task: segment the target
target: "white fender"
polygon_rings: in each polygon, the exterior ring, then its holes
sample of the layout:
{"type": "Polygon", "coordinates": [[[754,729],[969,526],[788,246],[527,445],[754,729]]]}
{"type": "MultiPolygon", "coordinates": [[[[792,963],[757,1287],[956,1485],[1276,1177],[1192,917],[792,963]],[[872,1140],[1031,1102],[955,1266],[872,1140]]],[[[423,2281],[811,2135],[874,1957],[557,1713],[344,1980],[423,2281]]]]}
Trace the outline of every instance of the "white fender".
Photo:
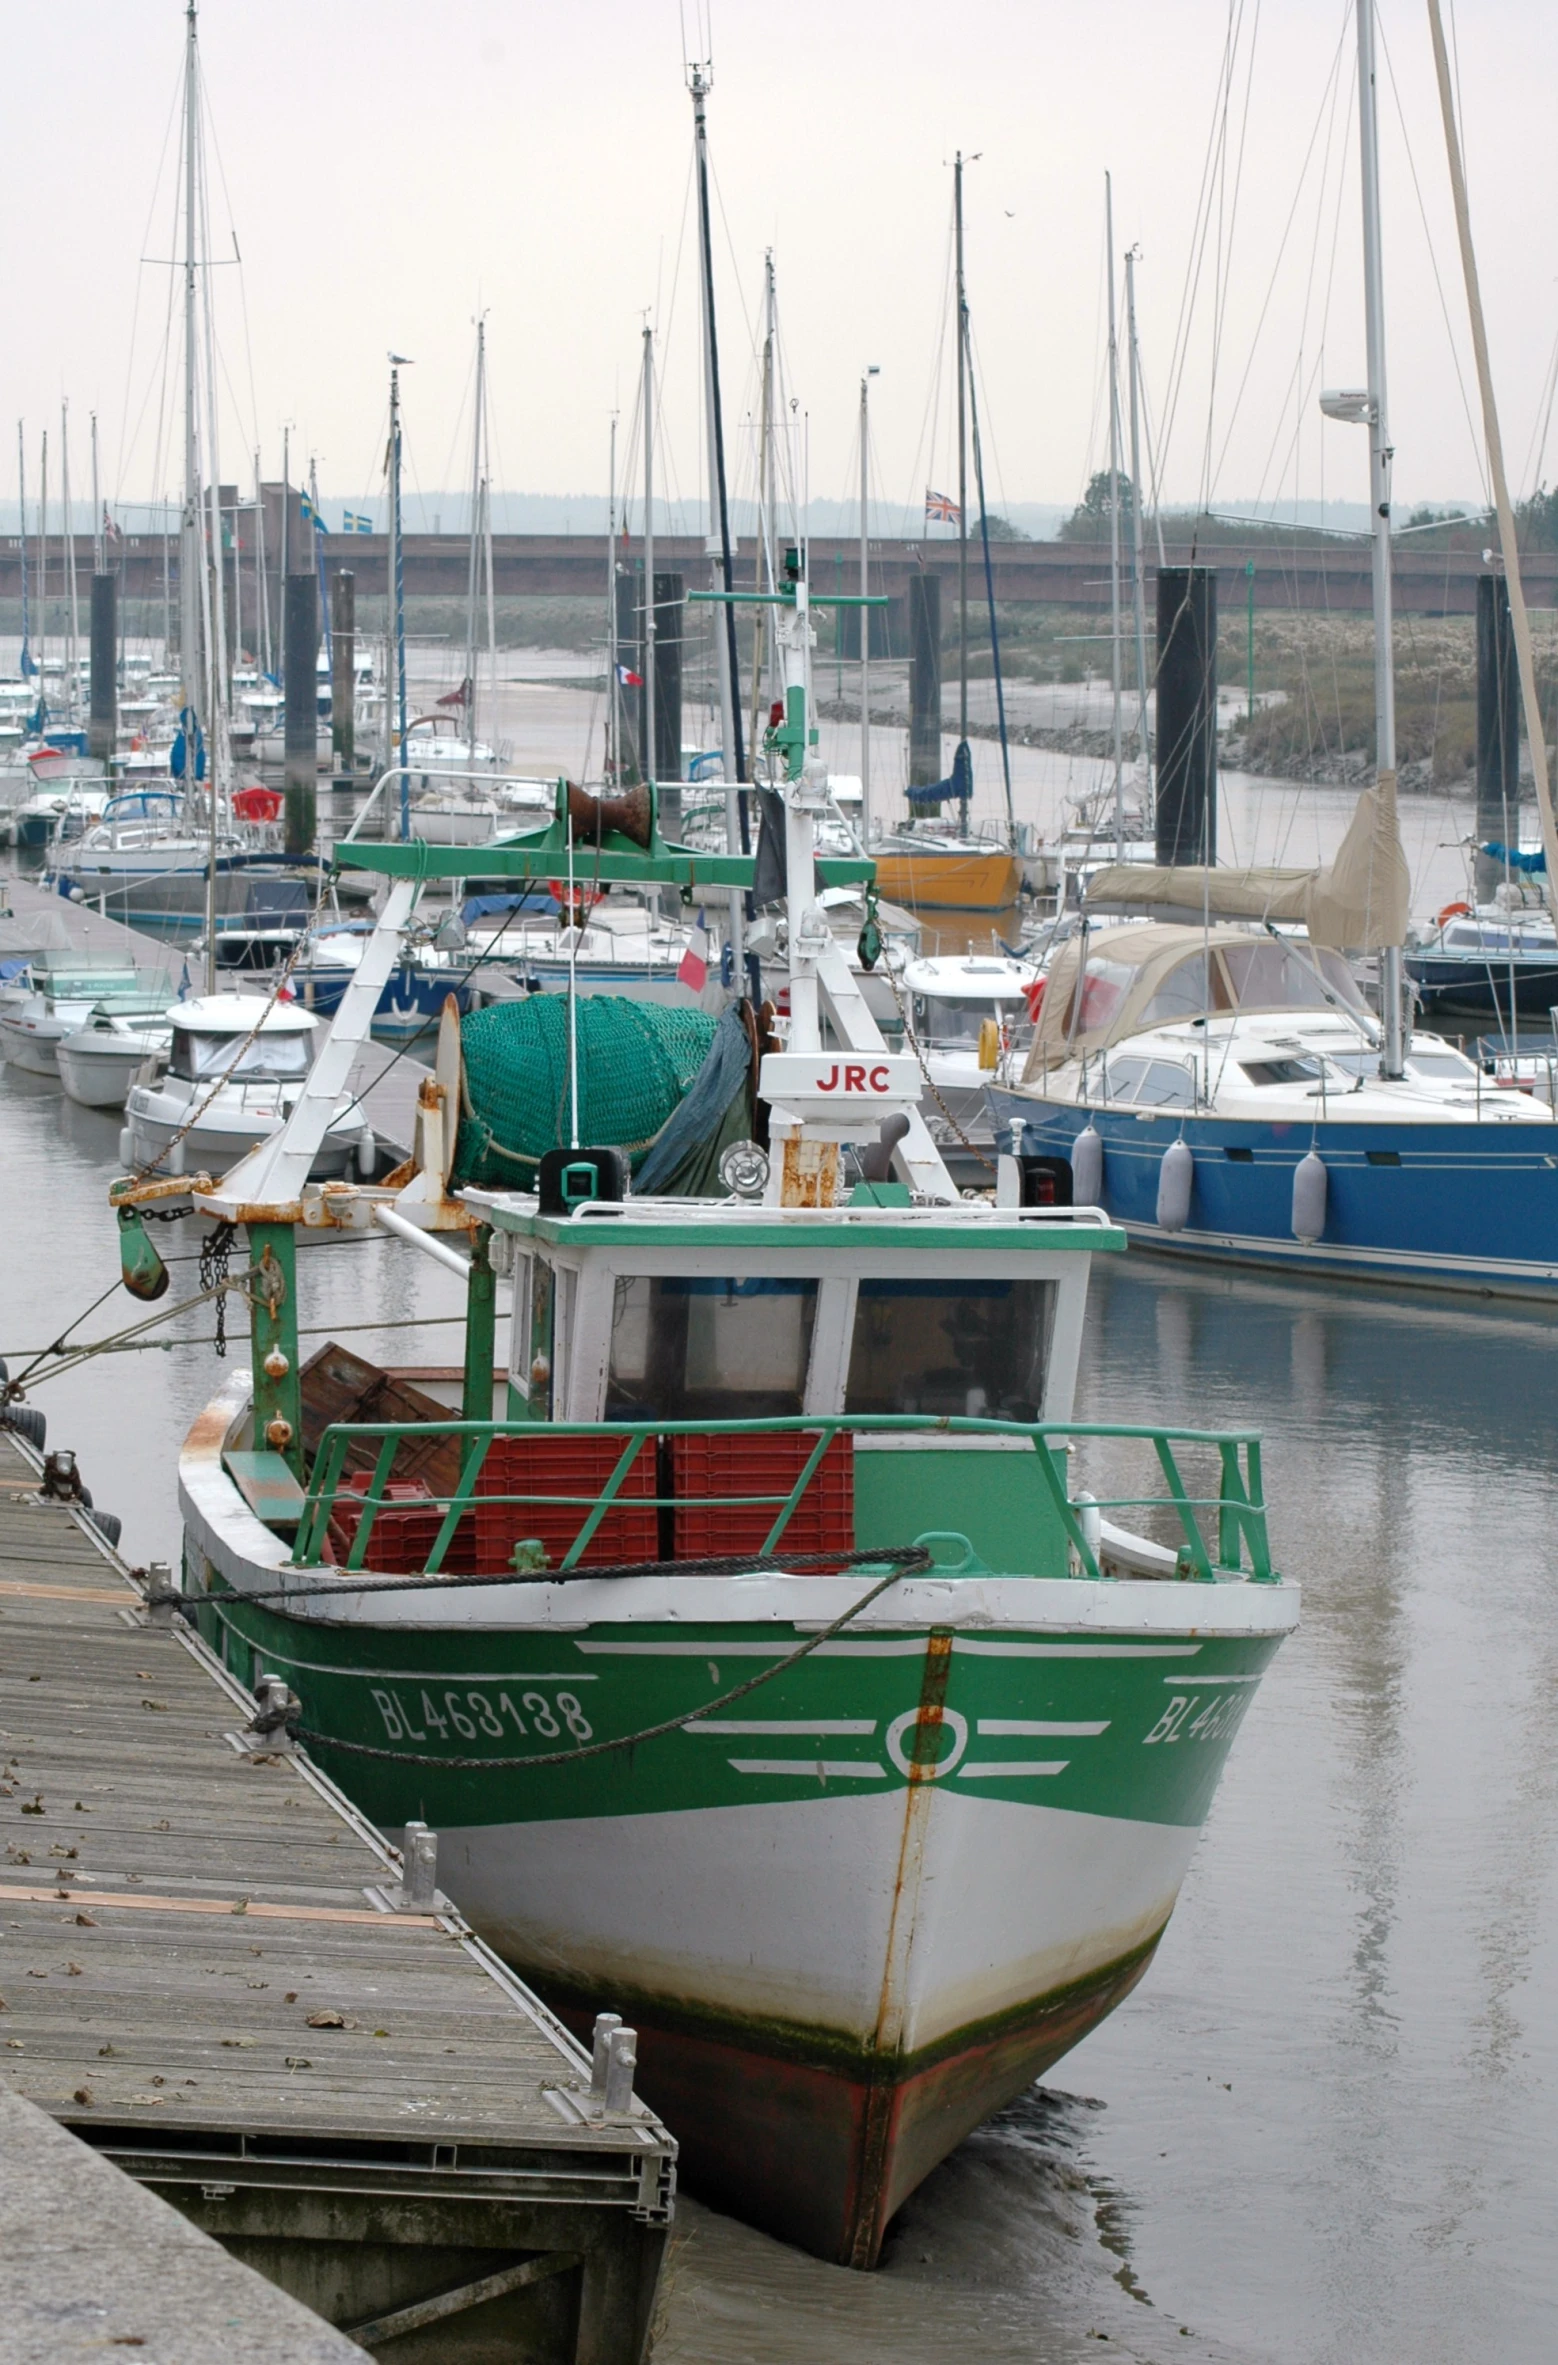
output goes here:
{"type": "Polygon", "coordinates": [[[1181,1138],[1166,1148],[1160,1163],[1156,1208],[1156,1222],[1161,1229],[1172,1232],[1182,1230],[1188,1222],[1194,1174],[1193,1153],[1181,1138]]]}
{"type": "Polygon", "coordinates": [[[1073,1203],[1079,1206],[1101,1205],[1102,1201],[1104,1155],[1102,1138],[1091,1122],[1073,1139],[1070,1154],[1073,1182],[1073,1203]]]}
{"type": "Polygon", "coordinates": [[[1311,1244],[1322,1236],[1326,1222],[1328,1177],[1327,1167],[1315,1148],[1311,1149],[1295,1167],[1293,1179],[1291,1229],[1300,1243],[1311,1244]]]}

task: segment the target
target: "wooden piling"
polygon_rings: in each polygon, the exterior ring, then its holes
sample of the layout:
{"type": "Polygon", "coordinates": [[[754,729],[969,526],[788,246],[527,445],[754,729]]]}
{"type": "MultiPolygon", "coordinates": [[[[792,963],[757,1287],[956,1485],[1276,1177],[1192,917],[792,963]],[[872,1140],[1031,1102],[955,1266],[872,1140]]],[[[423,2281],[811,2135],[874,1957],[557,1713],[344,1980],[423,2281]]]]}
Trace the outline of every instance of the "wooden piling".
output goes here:
{"type": "Polygon", "coordinates": [[[93,759],[106,763],[114,754],[117,736],[117,667],[118,661],[117,576],[102,571],[91,577],[90,624],[90,689],[88,751],[93,759]]]}
{"type": "MultiPolygon", "coordinates": [[[[1488,572],[1478,576],[1476,590],[1476,834],[1479,845],[1492,841],[1514,849],[1519,835],[1520,690],[1508,586],[1505,577],[1488,572]]],[[[1475,891],[1478,902],[1489,901],[1505,873],[1503,863],[1478,851],[1475,866],[1475,891]]]]}
{"type": "Polygon", "coordinates": [[[908,607],[910,654],[910,707],[909,786],[929,786],[943,779],[941,705],[941,576],[919,572],[910,577],[908,607]]]}
{"type": "Polygon", "coordinates": [[[319,629],[317,580],[314,574],[291,573],[286,577],[284,605],[284,748],[285,850],[289,856],[304,856],[314,851],[317,828],[318,726],[317,662],[319,629]]]}
{"type": "Polygon", "coordinates": [[[355,769],[355,575],[351,570],[338,569],[331,578],[332,724],[333,769],[339,774],[350,776],[355,769]]]}
{"type": "Polygon", "coordinates": [[[1156,858],[1159,865],[1215,864],[1216,858],[1217,587],[1215,570],[1204,567],[1165,567],[1158,570],[1157,601],[1156,739],[1157,743],[1156,858]]]}

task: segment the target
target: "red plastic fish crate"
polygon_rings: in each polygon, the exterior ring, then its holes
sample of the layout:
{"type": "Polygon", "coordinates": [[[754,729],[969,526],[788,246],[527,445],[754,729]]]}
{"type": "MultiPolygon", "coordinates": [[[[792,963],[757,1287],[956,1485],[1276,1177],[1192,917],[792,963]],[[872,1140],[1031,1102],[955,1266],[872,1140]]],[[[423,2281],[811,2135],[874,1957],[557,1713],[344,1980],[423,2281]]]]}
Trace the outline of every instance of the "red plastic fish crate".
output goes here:
{"type": "MultiPolygon", "coordinates": [[[[554,1437],[539,1423],[533,1435],[494,1438],[477,1481],[475,1567],[483,1574],[509,1569],[516,1542],[534,1537],[542,1542],[554,1567],[562,1560],[594,1502],[611,1478],[626,1441],[617,1437],[554,1437]],[[492,1502],[483,1498],[516,1495],[553,1495],[585,1498],[577,1503],[492,1502]]],[[[655,1438],[645,1439],[612,1504],[592,1536],[578,1566],[634,1564],[659,1558],[655,1438]]]]}
{"type": "MultiPolygon", "coordinates": [[[[675,1549],[679,1558],[760,1552],[781,1508],[816,1446],[816,1434],[782,1431],[769,1434],[692,1434],[671,1439],[675,1495],[675,1549]],[[774,1503],[687,1502],[683,1498],[759,1495],[782,1498],[774,1503]]],[[[852,1437],[846,1432],[834,1436],[784,1530],[777,1550],[850,1553],[855,1548],[852,1437]]]]}
{"type": "MultiPolygon", "coordinates": [[[[422,1572],[444,1521],[445,1507],[436,1501],[424,1480],[390,1481],[383,1490],[384,1501],[374,1516],[364,1565],[382,1573],[413,1574],[422,1572]]],[[[335,1548],[329,1557],[344,1565],[364,1516],[359,1500],[372,1491],[372,1472],[358,1470],[342,1477],[329,1527],[329,1543],[335,1548]]],[[[474,1545],[473,1522],[468,1516],[462,1520],[443,1563],[447,1569],[470,1569],[474,1545]]]]}

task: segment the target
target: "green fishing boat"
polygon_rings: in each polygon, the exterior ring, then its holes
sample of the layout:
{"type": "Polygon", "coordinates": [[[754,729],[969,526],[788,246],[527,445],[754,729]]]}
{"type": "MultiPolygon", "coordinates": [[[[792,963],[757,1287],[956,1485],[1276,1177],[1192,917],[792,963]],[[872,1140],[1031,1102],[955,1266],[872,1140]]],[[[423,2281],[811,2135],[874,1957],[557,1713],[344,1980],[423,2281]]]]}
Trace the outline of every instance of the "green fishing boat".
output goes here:
{"type": "MultiPolygon", "coordinates": [[[[502,1115],[480,1106],[452,1011],[422,1095],[414,1159],[381,1187],[307,1182],[312,1150],[427,873],[453,868],[459,850],[387,843],[349,854],[392,880],[382,920],[287,1126],[221,1182],[117,1186],[128,1272],[153,1287],[139,1209],[174,1187],[246,1237],[253,1357],[199,1416],[180,1458],[187,1607],[232,1669],[288,1707],[297,1738],[382,1827],[429,1826],[442,1889],[533,1985],[581,2031],[608,2008],[637,2029],[639,2088],[676,2128],[687,2175],[704,2197],[828,2258],[869,2267],[900,2203],[967,2131],[1029,2084],[1132,1990],[1161,1939],[1238,1727],[1299,1603],[1269,1560],[1258,1440],[1248,1433],[1078,1423],[1072,1415],[1092,1256],[1122,1252],[1125,1237],[1099,1210],[1068,1205],[1055,1162],[1003,1160],[994,1200],[960,1198],[917,1111],[917,1064],[887,1050],[815,902],[814,828],[827,803],[808,714],[808,587],[792,565],[776,619],[790,686],[768,741],[781,793],[789,883],[790,1017],[779,1042],[757,1030],[753,1134],[728,1141],[704,1195],[649,1189],[620,1146],[561,1144],[509,1181],[461,1182],[502,1115]],[[296,1233],[378,1224],[460,1265],[468,1303],[464,1370],[443,1381],[369,1367],[337,1344],[300,1363],[296,1233]],[[510,1309],[508,1369],[494,1371],[498,1296],[510,1309]]],[[[700,893],[750,882],[751,863],[663,841],[654,800],[595,808],[561,785],[552,820],[483,858],[516,878],[560,876],[586,848],[591,877],[660,880],[700,893]]],[[[747,1105],[723,1093],[706,1130],[747,1105]]]]}

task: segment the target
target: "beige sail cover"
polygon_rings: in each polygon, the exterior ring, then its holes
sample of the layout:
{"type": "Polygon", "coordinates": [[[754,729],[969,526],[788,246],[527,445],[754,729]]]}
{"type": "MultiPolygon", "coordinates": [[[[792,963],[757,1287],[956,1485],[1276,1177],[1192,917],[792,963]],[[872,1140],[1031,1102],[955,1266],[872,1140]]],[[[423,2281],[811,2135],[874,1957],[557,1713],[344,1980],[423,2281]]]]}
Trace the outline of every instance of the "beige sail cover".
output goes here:
{"type": "Polygon", "coordinates": [[[1114,865],[1094,873],[1087,884],[1087,903],[1094,910],[1126,906],[1222,919],[1241,919],[1304,924],[1313,943],[1344,951],[1373,952],[1404,942],[1409,912],[1409,874],[1399,835],[1394,772],[1361,793],[1351,823],[1332,863],[1319,869],[1114,865]]]}

